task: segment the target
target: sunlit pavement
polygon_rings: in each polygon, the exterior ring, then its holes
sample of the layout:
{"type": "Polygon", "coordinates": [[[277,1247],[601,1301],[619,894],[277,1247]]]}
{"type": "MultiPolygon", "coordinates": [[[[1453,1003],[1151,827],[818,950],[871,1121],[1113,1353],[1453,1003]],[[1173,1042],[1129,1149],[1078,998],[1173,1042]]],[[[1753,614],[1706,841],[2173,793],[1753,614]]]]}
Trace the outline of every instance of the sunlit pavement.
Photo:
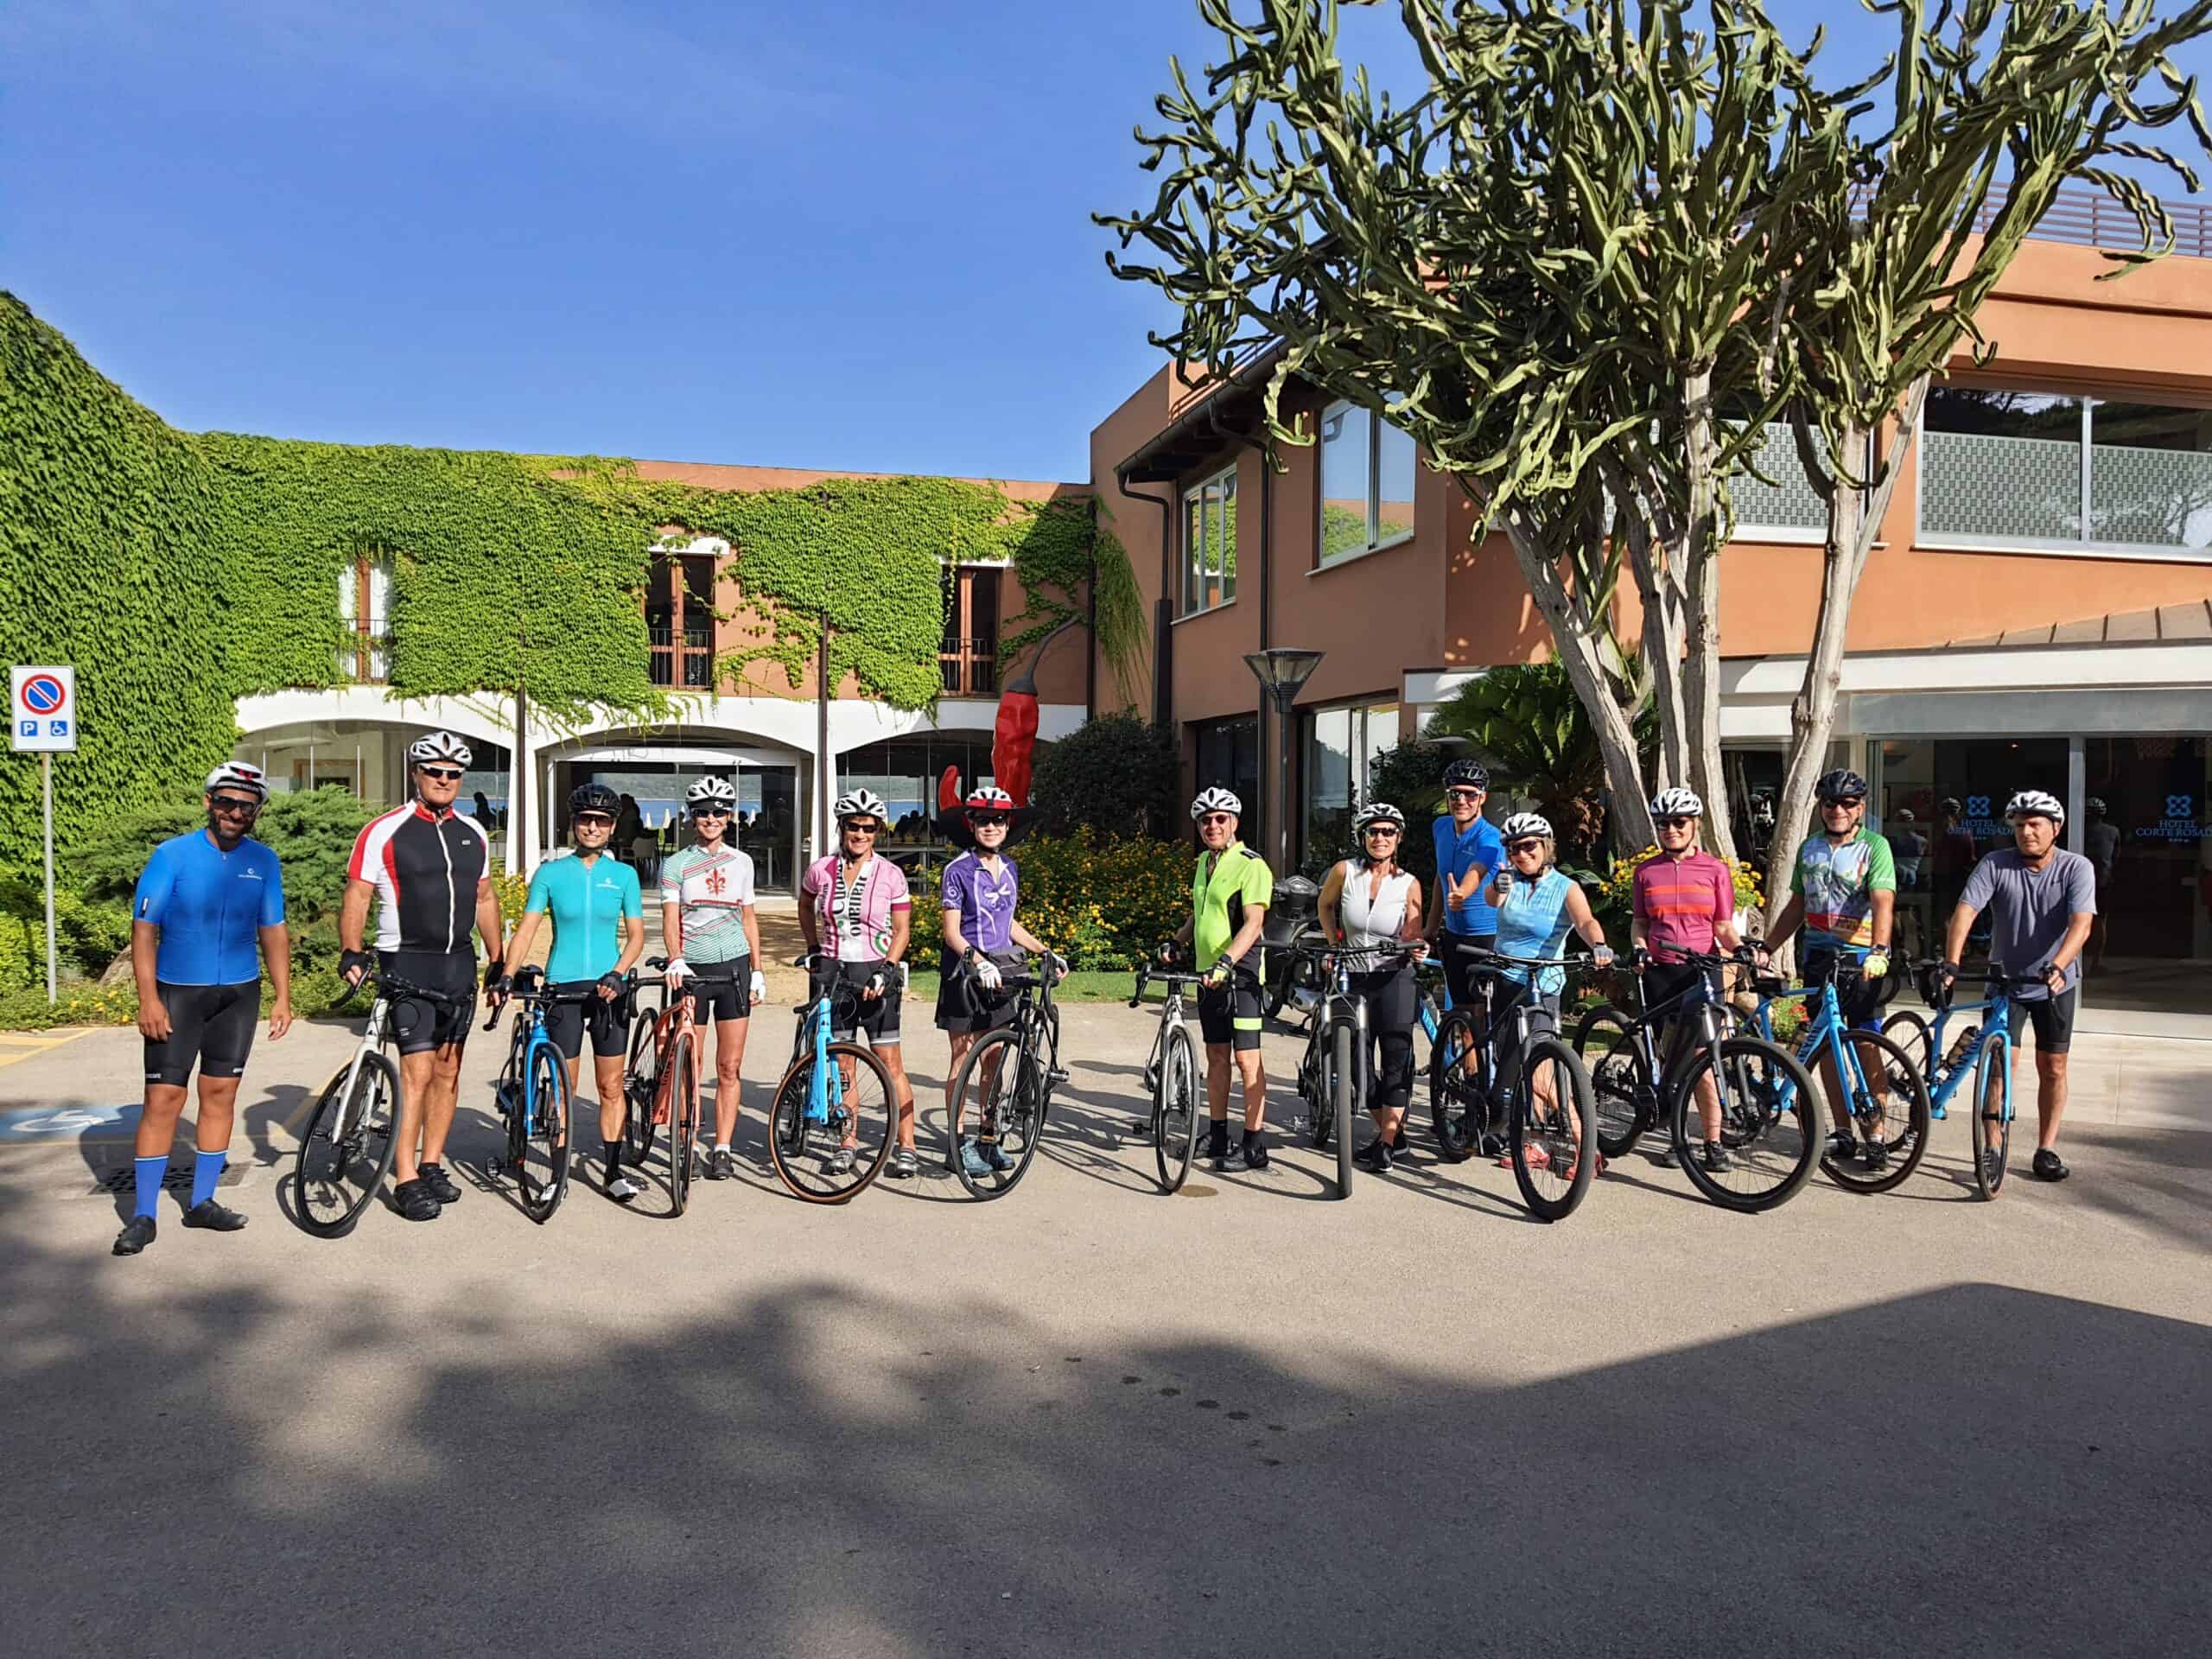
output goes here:
{"type": "MultiPolygon", "coordinates": [[[[158,1242],[135,1261],[107,1254],[124,1207],[94,1178],[127,1164],[139,1065],[135,1033],[100,1031],[0,1069],[0,1376],[8,1390],[10,1498],[0,1522],[0,1624],[8,1652],[924,1654],[2164,1652],[2197,1645],[2212,1598],[2202,1556],[2212,1493],[2212,1045],[2085,1047],[2062,1187],[2016,1178],[1994,1205],[1970,1197],[1957,1116],[1899,1192],[1854,1199],[1821,1179],[1770,1216],[1722,1214],[1639,1154],[1622,1160],[1566,1224],[1529,1222],[1506,1170],[1431,1160],[1332,1201],[1332,1163],[1283,1135],[1268,1175],[1194,1173],[1184,1196],[1158,1195],[1149,1147],[1128,1138],[1151,1018],[1109,1004],[1065,1011],[1074,1074],[1035,1168],[1007,1198],[979,1205],[941,1171],[823,1210],[791,1201],[761,1164],[760,1109],[791,1040],[788,1012],[758,1018],[737,1183],[696,1185],[690,1214],[671,1222],[658,1190],[626,1211],[585,1181],[543,1229],[488,1185],[423,1226],[377,1207],[346,1240],[308,1238],[279,1211],[276,1171],[312,1093],[352,1047],[351,1026],[308,1026],[254,1053],[226,1198],[252,1217],[238,1236],[185,1232],[168,1198],[158,1242]]],[[[497,1148],[486,1090],[505,1032],[473,1039],[452,1162],[466,1179],[497,1148]]],[[[909,1001],[926,1167],[941,1158],[943,1040],[909,1001]]],[[[1294,1040],[1270,1037],[1275,1121],[1287,1128],[1294,1040]]]]}

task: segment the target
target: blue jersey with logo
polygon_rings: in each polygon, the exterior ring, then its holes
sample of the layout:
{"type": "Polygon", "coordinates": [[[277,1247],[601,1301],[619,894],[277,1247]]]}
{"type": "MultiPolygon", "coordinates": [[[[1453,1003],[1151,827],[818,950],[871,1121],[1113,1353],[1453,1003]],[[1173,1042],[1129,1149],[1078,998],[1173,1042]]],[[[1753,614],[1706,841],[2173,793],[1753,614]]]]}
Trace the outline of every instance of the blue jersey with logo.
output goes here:
{"type": "Polygon", "coordinates": [[[588,861],[581,854],[541,864],[530,882],[525,906],[526,913],[551,914],[556,935],[545,972],[549,983],[595,980],[613,969],[620,953],[620,919],[642,918],[641,887],[634,869],[604,853],[588,861]]]}
{"type": "Polygon", "coordinates": [[[1487,899],[1490,882],[1507,862],[1502,836],[1486,819],[1478,817],[1464,833],[1448,815],[1435,819],[1433,834],[1439,880],[1464,880],[1471,870],[1478,868],[1484,871],[1484,880],[1459,908],[1451,908],[1449,888],[1443,892],[1446,931],[1465,935],[1494,935],[1497,927],[1497,913],[1487,899]]]}
{"type": "MultiPolygon", "coordinates": [[[[1554,867],[1532,882],[1516,873],[1504,903],[1497,906],[1497,950],[1500,954],[1535,959],[1555,957],[1572,925],[1566,906],[1575,882],[1554,867]]],[[[1548,995],[1564,988],[1565,969],[1548,966],[1538,971],[1537,990],[1548,995]]],[[[1530,970],[1522,967],[1505,969],[1505,977],[1525,985],[1530,970]]]]}
{"type": "Polygon", "coordinates": [[[272,849],[246,837],[226,854],[205,829],[175,836],[157,847],[138,880],[134,899],[133,919],[156,925],[162,930],[156,958],[156,979],[162,982],[195,985],[236,984],[260,978],[257,928],[283,925],[285,918],[279,860],[272,849]]]}

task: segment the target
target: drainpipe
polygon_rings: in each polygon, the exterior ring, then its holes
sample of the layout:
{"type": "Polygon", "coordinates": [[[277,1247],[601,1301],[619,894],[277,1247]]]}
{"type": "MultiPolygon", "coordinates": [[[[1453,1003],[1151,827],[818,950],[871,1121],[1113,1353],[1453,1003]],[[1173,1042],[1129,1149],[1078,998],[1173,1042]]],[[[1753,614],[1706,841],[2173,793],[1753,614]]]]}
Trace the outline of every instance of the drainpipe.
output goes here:
{"type": "Polygon", "coordinates": [[[1090,643],[1085,665],[1085,721],[1096,717],[1098,651],[1096,583],[1098,579],[1096,505],[1094,499],[1086,589],[1086,629],[1090,643]]]}
{"type": "Polygon", "coordinates": [[[1162,525],[1160,594],[1155,605],[1154,669],[1154,723],[1164,729],[1173,729],[1172,659],[1172,600],[1171,595],[1173,500],[1132,491],[1126,474],[1116,473],[1117,491],[1128,499],[1156,506],[1160,512],[1162,525]]]}

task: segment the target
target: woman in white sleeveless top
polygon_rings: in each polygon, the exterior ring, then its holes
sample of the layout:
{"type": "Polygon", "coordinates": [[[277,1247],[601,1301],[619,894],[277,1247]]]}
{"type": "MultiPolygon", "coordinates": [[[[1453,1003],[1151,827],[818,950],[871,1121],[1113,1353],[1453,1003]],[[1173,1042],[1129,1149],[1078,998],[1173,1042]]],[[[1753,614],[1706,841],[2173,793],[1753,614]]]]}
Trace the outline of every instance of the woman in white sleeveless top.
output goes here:
{"type": "MultiPolygon", "coordinates": [[[[1353,823],[1362,852],[1332,868],[1319,899],[1319,918],[1325,938],[1350,951],[1401,945],[1417,959],[1427,948],[1421,938],[1422,899],[1420,882],[1396,862],[1406,821],[1396,807],[1377,802],[1362,810],[1353,823]]],[[[1351,976],[1352,988],[1367,1001],[1370,1029],[1379,1058],[1370,1054],[1370,1110],[1378,1133],[1359,1157],[1371,1170],[1389,1170],[1402,1143],[1402,1125],[1410,1098],[1414,1069],[1413,1028],[1418,1017],[1413,963],[1408,957],[1379,957],[1351,976]]]]}

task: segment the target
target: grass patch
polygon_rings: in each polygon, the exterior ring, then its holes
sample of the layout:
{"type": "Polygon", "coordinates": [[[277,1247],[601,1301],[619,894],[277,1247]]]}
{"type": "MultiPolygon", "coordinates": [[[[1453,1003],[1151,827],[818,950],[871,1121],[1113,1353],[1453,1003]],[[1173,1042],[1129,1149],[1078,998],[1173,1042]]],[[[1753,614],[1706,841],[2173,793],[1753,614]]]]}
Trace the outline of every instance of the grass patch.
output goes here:
{"type": "MultiPolygon", "coordinates": [[[[1062,1002],[1127,1002],[1135,988],[1134,969],[1101,969],[1072,971],[1055,989],[1056,1000],[1062,1002]]],[[[916,967],[910,975],[909,995],[934,1002],[939,990],[940,975],[938,969],[916,967]]]]}

